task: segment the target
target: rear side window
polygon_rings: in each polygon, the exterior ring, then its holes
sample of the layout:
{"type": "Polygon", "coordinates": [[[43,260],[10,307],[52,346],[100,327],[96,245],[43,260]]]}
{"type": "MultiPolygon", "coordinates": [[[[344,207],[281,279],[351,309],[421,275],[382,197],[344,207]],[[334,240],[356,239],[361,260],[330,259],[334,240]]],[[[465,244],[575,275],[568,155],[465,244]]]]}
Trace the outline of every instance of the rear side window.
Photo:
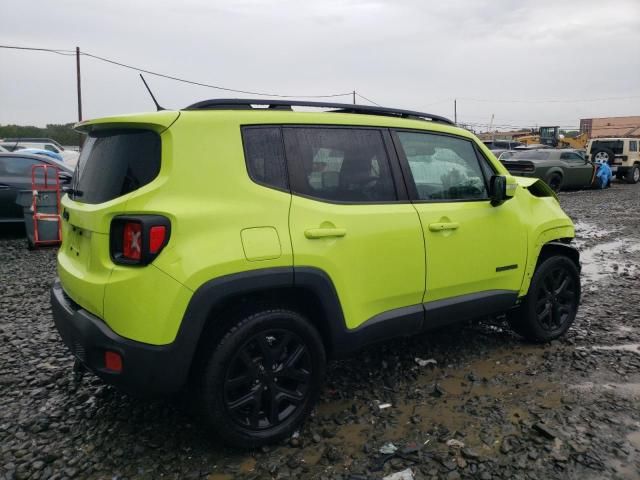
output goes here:
{"type": "Polygon", "coordinates": [[[632,152],[637,152],[638,150],[638,142],[636,141],[630,141],[629,144],[629,151],[632,152]]]}
{"type": "Polygon", "coordinates": [[[401,131],[397,133],[408,162],[418,195],[419,200],[472,200],[487,199],[488,195],[485,178],[473,145],[470,141],[463,139],[447,136],[427,133],[405,132],[401,131]]]}
{"type": "Polygon", "coordinates": [[[388,159],[381,132],[373,129],[341,128],[324,128],[288,127],[283,130],[289,170],[291,177],[291,188],[294,193],[334,202],[364,203],[376,203],[394,201],[397,197],[388,159]]]}
{"type": "Polygon", "coordinates": [[[286,166],[281,131],[280,127],[243,127],[242,134],[247,168],[250,178],[257,183],[276,188],[288,190],[288,183],[286,166]]]}
{"type": "Polygon", "coordinates": [[[161,162],[161,141],[159,135],[154,132],[145,130],[120,130],[116,131],[93,132],[87,137],[77,164],[73,180],[73,192],[71,196],[74,200],[85,203],[96,204],[108,201],[136,190],[152,181],[159,174],[161,162]]]}

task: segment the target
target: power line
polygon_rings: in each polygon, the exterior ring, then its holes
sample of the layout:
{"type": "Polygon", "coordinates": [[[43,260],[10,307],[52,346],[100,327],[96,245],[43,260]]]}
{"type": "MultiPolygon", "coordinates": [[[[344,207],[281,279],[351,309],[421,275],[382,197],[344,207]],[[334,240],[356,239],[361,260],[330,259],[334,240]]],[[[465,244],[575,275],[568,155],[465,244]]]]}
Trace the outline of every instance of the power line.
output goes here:
{"type": "MultiPolygon", "coordinates": [[[[85,56],[125,68],[155,76],[193,85],[220,90],[230,92],[251,95],[284,98],[331,98],[352,95],[352,92],[344,93],[338,93],[326,95],[285,95],[279,94],[236,89],[201,82],[193,81],[179,77],[165,74],[127,64],[108,58],[85,52],[80,52],[80,55],[85,56]]],[[[59,54],[60,55],[75,55],[75,52],[71,50],[61,50],[40,48],[0,45],[1,48],[36,51],[40,51],[59,54]]]]}
{"type": "Polygon", "coordinates": [[[356,91],[357,92],[355,92],[357,96],[377,106],[382,107],[380,104],[362,95],[356,91]]]}
{"type": "Polygon", "coordinates": [[[586,102],[609,101],[623,100],[636,99],[640,99],[640,95],[634,95],[636,96],[613,97],[592,98],[586,99],[544,99],[534,100],[512,99],[483,99],[459,97],[459,99],[472,102],[493,103],[525,103],[529,104],[542,103],[582,103],[586,102]]]}
{"type": "Polygon", "coordinates": [[[34,51],[39,51],[58,54],[61,55],[72,56],[76,54],[73,50],[55,49],[42,48],[26,47],[16,46],[4,45],[0,45],[0,48],[9,49],[21,50],[34,51]]]}

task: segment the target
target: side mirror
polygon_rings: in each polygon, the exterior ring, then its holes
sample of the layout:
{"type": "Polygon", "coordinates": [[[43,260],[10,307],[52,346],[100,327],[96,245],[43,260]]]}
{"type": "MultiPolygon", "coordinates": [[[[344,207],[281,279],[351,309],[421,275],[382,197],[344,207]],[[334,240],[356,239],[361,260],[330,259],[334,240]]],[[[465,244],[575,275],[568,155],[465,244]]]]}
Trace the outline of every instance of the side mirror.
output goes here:
{"type": "Polygon", "coordinates": [[[490,178],[489,191],[489,195],[491,202],[491,206],[498,206],[502,204],[506,199],[511,197],[507,197],[507,177],[499,175],[495,175],[490,178]]]}

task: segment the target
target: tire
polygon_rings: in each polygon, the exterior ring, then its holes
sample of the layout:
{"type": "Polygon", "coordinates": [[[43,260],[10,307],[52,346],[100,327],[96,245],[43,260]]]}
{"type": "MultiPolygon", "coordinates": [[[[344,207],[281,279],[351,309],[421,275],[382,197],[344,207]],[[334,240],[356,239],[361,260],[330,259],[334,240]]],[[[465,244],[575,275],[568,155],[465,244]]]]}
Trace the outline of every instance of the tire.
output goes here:
{"type": "Polygon", "coordinates": [[[614,153],[611,149],[605,148],[600,148],[593,152],[592,151],[591,158],[592,162],[605,162],[612,166],[614,158],[614,153]]]}
{"type": "Polygon", "coordinates": [[[508,321],[512,329],[527,340],[539,343],[548,342],[565,334],[575,319],[580,301],[580,278],[578,269],[572,260],[565,256],[556,255],[545,259],[536,269],[527,294],[523,303],[516,309],[507,314],[508,321]]]}
{"type": "Polygon", "coordinates": [[[637,164],[632,166],[630,170],[628,170],[624,178],[626,182],[627,183],[631,184],[635,184],[639,182],[640,180],[640,168],[637,164]]]}
{"type": "Polygon", "coordinates": [[[548,180],[548,184],[554,192],[558,192],[560,191],[562,187],[563,179],[562,175],[558,173],[552,173],[548,180]]]}
{"type": "Polygon", "coordinates": [[[204,416],[208,423],[223,442],[231,446],[243,448],[253,448],[279,441],[291,435],[307,417],[319,397],[326,366],[326,356],[320,335],[310,322],[296,312],[278,309],[258,312],[244,318],[231,328],[210,353],[202,373],[200,399],[204,416]]]}

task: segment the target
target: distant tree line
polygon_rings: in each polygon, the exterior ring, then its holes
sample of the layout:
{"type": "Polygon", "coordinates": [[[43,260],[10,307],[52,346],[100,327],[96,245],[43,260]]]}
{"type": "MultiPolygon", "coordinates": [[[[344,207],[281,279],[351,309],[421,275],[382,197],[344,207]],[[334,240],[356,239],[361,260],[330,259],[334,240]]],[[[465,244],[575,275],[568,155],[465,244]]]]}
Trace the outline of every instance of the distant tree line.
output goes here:
{"type": "Polygon", "coordinates": [[[23,137],[33,137],[50,138],[58,142],[63,145],[79,145],[81,135],[73,130],[74,123],[66,124],[49,124],[44,128],[32,126],[8,125],[0,125],[0,139],[6,138],[23,137]]]}

